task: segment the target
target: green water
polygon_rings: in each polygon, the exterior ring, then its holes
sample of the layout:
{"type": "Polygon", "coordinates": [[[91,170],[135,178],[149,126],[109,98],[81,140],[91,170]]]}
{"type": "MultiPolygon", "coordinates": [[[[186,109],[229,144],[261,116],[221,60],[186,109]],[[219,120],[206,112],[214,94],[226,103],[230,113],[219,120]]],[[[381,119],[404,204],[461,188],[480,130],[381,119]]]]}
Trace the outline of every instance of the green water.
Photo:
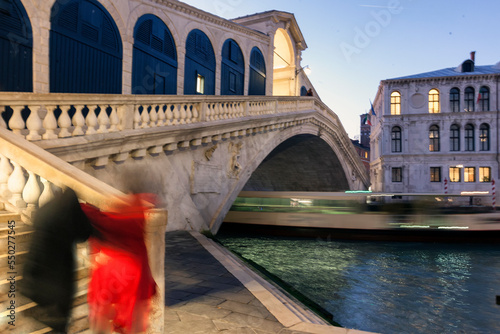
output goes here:
{"type": "Polygon", "coordinates": [[[500,245],[474,245],[470,244],[450,245],[446,244],[337,241],[333,240],[235,235],[219,233],[216,238],[228,248],[256,263],[292,286],[332,314],[333,320],[347,328],[383,333],[500,333],[500,307],[495,302],[496,295],[500,295],[500,245]]]}

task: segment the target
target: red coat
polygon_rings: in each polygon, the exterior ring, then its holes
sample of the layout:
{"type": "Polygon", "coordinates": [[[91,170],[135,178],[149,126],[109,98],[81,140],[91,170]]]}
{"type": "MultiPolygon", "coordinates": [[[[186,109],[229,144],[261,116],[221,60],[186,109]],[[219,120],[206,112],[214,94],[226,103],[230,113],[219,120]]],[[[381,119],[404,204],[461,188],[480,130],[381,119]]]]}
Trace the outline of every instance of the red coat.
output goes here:
{"type": "Polygon", "coordinates": [[[89,318],[92,328],[105,332],[132,333],[146,331],[149,311],[149,301],[156,291],[156,285],[152,276],[148,261],[148,256],[144,238],[144,226],[145,222],[144,213],[147,208],[142,204],[141,199],[151,200],[149,195],[130,195],[125,198],[127,203],[113,210],[114,212],[103,212],[90,205],[82,204],[82,208],[89,219],[95,231],[89,240],[92,263],[91,277],[88,294],[89,312],[89,318]]]}

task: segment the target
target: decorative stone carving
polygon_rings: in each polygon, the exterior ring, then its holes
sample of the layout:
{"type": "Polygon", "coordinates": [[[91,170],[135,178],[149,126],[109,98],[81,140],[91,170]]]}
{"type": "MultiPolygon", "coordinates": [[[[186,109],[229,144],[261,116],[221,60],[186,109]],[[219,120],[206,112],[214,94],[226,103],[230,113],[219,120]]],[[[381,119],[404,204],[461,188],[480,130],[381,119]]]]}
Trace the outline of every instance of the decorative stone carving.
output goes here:
{"type": "Polygon", "coordinates": [[[209,149],[205,151],[205,156],[208,161],[210,161],[213,155],[213,154],[218,147],[217,143],[216,145],[215,145],[209,149]]]}
{"type": "Polygon", "coordinates": [[[229,145],[230,163],[228,176],[232,178],[238,178],[239,174],[241,170],[241,166],[239,162],[240,155],[241,149],[243,144],[240,142],[241,143],[236,143],[230,142],[229,145]]]}

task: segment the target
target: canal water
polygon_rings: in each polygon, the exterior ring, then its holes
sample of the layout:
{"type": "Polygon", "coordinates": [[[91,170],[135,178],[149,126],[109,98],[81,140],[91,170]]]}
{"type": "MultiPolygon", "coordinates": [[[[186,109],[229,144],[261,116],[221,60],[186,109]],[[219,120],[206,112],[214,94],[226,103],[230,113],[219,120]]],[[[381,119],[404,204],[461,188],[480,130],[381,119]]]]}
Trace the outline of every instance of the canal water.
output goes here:
{"type": "Polygon", "coordinates": [[[496,304],[496,295],[500,295],[500,245],[408,243],[386,242],[346,241],[265,236],[245,236],[221,232],[216,238],[229,249],[258,264],[290,285],[332,314],[333,320],[343,327],[386,334],[397,333],[468,333],[500,333],[500,306],[496,304]]]}

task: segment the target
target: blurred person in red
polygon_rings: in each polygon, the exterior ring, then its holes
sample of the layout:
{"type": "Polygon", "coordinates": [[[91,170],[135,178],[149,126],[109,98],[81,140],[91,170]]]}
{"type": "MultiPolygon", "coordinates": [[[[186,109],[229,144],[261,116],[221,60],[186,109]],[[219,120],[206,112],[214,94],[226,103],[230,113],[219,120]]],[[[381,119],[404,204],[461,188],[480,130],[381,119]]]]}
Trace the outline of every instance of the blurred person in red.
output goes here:
{"type": "Polygon", "coordinates": [[[144,239],[145,217],[145,211],[151,208],[155,200],[155,195],[140,193],[127,195],[106,211],[102,211],[88,204],[81,205],[84,212],[92,224],[94,231],[89,239],[89,246],[92,265],[88,293],[89,315],[90,326],[94,333],[104,334],[109,333],[135,334],[145,332],[148,326],[148,320],[151,298],[156,292],[156,284],[153,278],[148,261],[148,255],[144,239]]]}

